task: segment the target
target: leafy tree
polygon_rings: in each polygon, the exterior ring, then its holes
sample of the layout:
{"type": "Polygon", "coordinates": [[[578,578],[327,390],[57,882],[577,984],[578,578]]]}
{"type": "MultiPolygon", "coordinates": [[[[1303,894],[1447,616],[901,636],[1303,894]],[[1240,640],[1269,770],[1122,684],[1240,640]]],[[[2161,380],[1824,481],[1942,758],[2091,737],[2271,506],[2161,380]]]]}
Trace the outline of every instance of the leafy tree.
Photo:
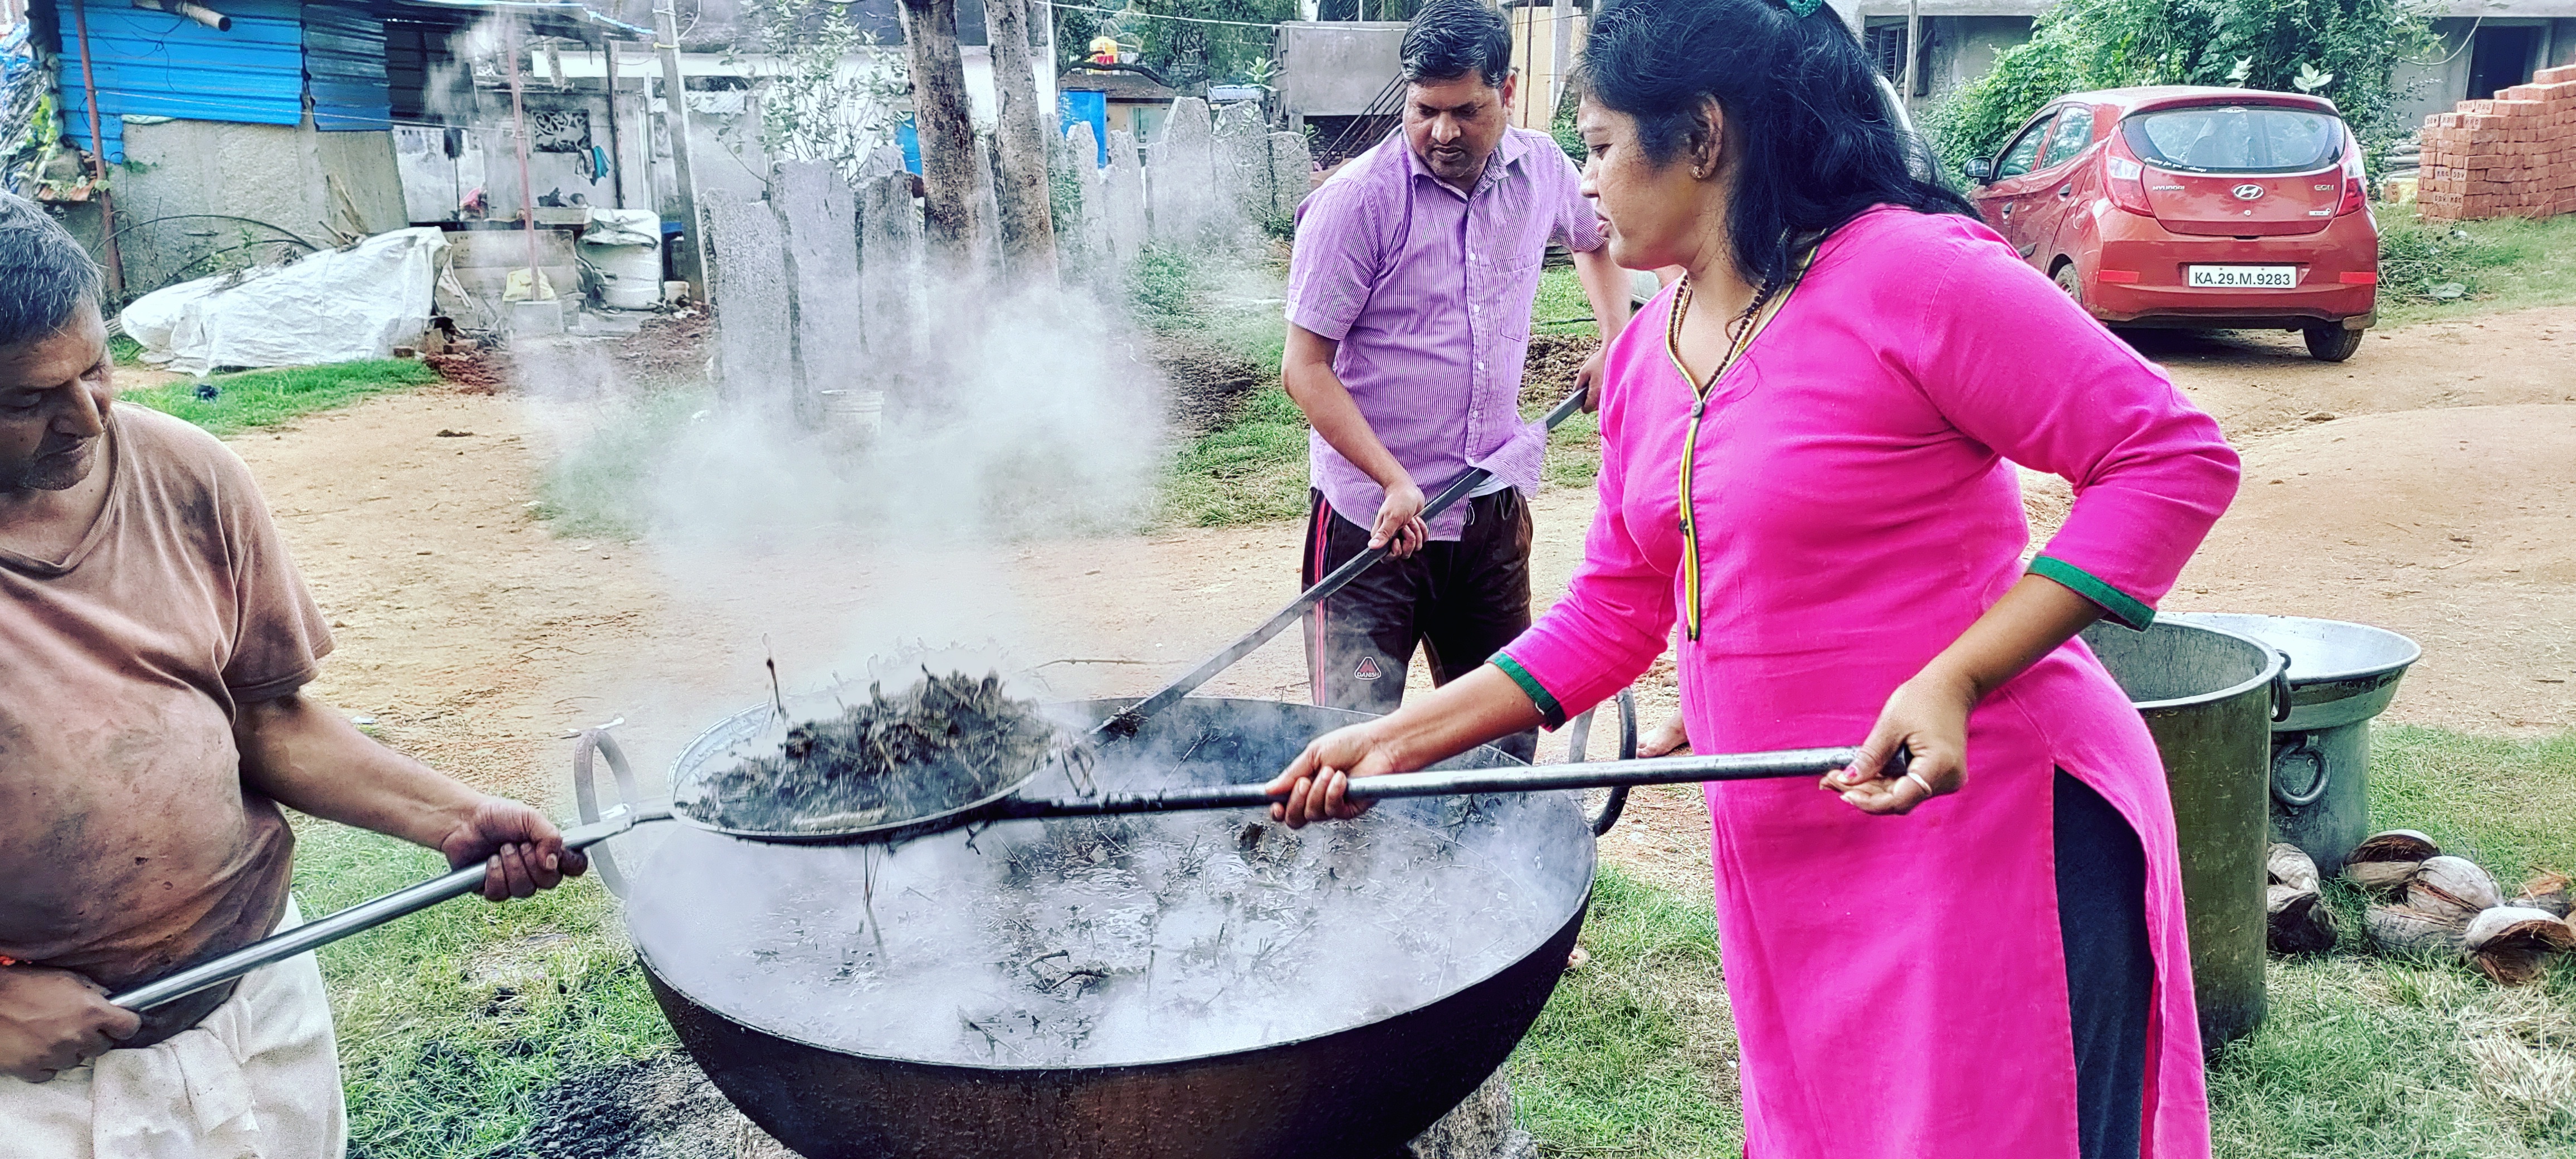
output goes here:
{"type": "MultiPolygon", "coordinates": [[[[900,46],[885,50],[850,18],[846,6],[825,0],[746,0],[741,9],[741,36],[726,53],[726,60],[750,73],[755,81],[761,147],[772,161],[807,160],[830,162],[846,177],[856,178],[869,155],[894,140],[897,128],[911,112],[908,64],[900,46]]],[[[739,154],[744,142],[729,141],[739,154]]]]}
{"type": "Polygon", "coordinates": [[[1956,91],[1926,119],[1944,155],[1956,159],[1990,155],[2010,132],[2052,98],[2071,91],[2153,84],[2201,84],[2316,93],[2330,98],[2373,154],[2403,134],[2394,107],[2407,93],[2394,77],[2396,67],[2437,47],[2423,0],[2063,0],[2041,17],[2030,40],[1998,54],[1994,69],[1956,91]]]}

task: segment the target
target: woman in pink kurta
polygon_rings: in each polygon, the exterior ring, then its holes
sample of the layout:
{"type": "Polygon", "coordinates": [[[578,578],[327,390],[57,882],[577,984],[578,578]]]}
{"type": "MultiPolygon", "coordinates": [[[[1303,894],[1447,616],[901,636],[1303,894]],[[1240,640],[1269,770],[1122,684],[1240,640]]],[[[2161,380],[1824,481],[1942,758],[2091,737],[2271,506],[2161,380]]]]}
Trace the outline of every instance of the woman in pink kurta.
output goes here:
{"type": "Polygon", "coordinates": [[[1388,717],[1322,737],[1277,782],[1289,821],[1348,816],[1347,777],[1417,768],[1535,721],[1553,725],[1625,687],[1674,645],[1687,738],[1702,753],[1863,744],[1863,761],[1824,782],[1750,781],[1707,785],[1723,961],[1740,1038],[1748,1154],[1756,1159],[2206,1157],[2210,1145],[2172,815],[2158,755],[2140,717],[2074,632],[2101,615],[2139,630],[2235,489],[2238,464],[2212,421],[1941,190],[1908,177],[1857,45],[1838,20],[1756,0],[1629,0],[1605,11],[1586,48],[1588,175],[1621,265],[1689,267],[1609,346],[1598,511],[1567,597],[1487,667],[1388,717]],[[2014,462],[2070,479],[2078,498],[2064,526],[2030,562],[2014,462]],[[1881,768],[1902,742],[1912,765],[1881,768]]]}

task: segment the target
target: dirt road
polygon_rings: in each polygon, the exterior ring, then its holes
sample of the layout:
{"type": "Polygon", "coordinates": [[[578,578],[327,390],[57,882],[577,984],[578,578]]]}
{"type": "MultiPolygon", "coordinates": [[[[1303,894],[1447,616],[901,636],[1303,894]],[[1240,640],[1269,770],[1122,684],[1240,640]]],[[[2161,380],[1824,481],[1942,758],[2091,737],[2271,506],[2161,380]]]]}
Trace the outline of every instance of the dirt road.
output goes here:
{"type": "MultiPolygon", "coordinates": [[[[548,428],[517,400],[433,391],[384,399],[238,439],[335,628],[339,647],[316,691],[350,712],[373,716],[383,737],[483,785],[561,802],[572,728],[623,717],[628,744],[648,766],[667,760],[696,728],[765,694],[764,643],[796,683],[856,674],[868,644],[893,637],[993,645],[1065,696],[1136,694],[1159,684],[1293,596],[1299,528],[1283,525],[902,553],[850,542],[717,558],[555,535],[529,512],[548,428]]],[[[2139,344],[2224,423],[2247,455],[2247,487],[2167,606],[2332,616],[2382,624],[2421,639],[2428,652],[2389,717],[2484,731],[2562,729],[2576,715],[2576,519],[2576,310],[2545,310],[2388,332],[2342,367],[2308,361],[2293,338],[2149,336],[2139,344]]],[[[1705,870],[1695,804],[1685,795],[1655,795],[1609,852],[1677,883],[1705,870]]],[[[1557,488],[1537,501],[1541,602],[1560,594],[1589,511],[1589,492],[1557,488]]],[[[1304,659],[1292,633],[1239,665],[1209,691],[1265,697],[1301,697],[1304,659]]],[[[1640,686],[1650,715],[1670,707],[1668,676],[1640,686]]]]}

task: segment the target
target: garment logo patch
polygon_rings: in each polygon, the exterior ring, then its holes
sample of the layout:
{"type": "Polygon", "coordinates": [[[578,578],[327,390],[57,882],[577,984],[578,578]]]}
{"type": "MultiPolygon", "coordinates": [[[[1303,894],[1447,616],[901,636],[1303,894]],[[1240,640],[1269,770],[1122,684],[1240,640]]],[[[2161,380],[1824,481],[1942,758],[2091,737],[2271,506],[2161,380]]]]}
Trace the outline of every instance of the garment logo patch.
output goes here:
{"type": "Polygon", "coordinates": [[[1379,679],[1381,675],[1381,671],[1374,658],[1370,656],[1364,656],[1359,660],[1354,672],[1355,678],[1365,681],[1373,681],[1379,679]]]}

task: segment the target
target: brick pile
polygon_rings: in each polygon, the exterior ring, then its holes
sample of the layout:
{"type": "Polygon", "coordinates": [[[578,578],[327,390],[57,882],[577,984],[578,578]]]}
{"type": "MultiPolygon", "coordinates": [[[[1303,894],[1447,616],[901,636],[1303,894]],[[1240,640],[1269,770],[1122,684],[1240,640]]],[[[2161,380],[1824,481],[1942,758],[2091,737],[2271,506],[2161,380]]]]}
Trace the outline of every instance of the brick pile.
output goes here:
{"type": "Polygon", "coordinates": [[[2461,101],[2453,112],[2428,117],[2422,137],[2421,175],[2418,196],[2423,217],[2434,220],[2459,220],[2514,216],[2540,218],[2576,211],[2576,65],[2539,70],[2532,83],[2502,89],[2494,99],[2461,101]]]}

